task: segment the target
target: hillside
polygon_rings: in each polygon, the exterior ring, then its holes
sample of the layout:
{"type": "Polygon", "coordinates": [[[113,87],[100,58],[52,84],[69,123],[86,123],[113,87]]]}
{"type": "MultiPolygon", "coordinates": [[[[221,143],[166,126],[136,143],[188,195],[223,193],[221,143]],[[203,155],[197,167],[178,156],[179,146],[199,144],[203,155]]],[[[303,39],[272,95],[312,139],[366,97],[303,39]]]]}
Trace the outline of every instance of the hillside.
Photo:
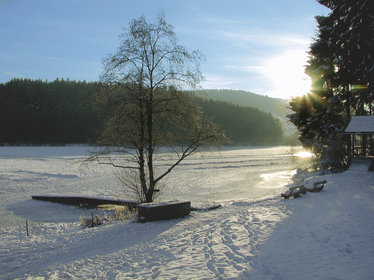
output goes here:
{"type": "Polygon", "coordinates": [[[209,99],[197,98],[196,102],[202,109],[205,115],[213,119],[214,122],[220,126],[229,138],[231,144],[240,145],[278,145],[284,143],[284,137],[281,123],[278,118],[273,116],[271,113],[267,113],[255,108],[247,106],[242,106],[226,102],[209,99]]]}
{"type": "Polygon", "coordinates": [[[241,90],[219,89],[221,90],[211,89],[200,90],[197,94],[201,97],[215,100],[229,102],[235,104],[244,106],[253,107],[265,112],[270,113],[282,120],[286,120],[286,115],[290,112],[288,108],[288,100],[276,98],[272,98],[267,96],[260,95],[246,91],[241,90]]]}
{"type": "Polygon", "coordinates": [[[246,91],[241,90],[219,89],[205,89],[197,92],[197,95],[203,98],[226,102],[247,107],[252,107],[267,113],[271,113],[274,117],[279,118],[284,131],[285,136],[293,140],[293,136],[296,132],[296,129],[294,125],[288,121],[287,115],[291,113],[291,110],[288,108],[289,104],[289,100],[265,96],[246,91]]]}

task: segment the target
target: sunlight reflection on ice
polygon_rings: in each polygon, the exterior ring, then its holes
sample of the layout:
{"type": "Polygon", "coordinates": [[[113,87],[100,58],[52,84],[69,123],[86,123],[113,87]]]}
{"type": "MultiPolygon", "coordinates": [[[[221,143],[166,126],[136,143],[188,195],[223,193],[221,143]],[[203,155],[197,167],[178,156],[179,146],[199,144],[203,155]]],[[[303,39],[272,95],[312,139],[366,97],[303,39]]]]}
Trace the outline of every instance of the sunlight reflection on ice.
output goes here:
{"type": "Polygon", "coordinates": [[[275,178],[289,179],[291,177],[296,173],[296,170],[291,170],[293,171],[285,171],[270,173],[265,173],[260,175],[260,177],[264,180],[269,181],[275,178]]]}
{"type": "Polygon", "coordinates": [[[300,158],[311,158],[313,155],[314,154],[306,151],[302,151],[300,152],[299,152],[293,155],[300,158]]]}
{"type": "Polygon", "coordinates": [[[262,182],[258,184],[260,187],[265,188],[278,188],[281,186],[288,184],[291,180],[292,176],[296,173],[296,170],[288,171],[275,172],[271,173],[264,173],[259,176],[264,180],[262,182]]]}

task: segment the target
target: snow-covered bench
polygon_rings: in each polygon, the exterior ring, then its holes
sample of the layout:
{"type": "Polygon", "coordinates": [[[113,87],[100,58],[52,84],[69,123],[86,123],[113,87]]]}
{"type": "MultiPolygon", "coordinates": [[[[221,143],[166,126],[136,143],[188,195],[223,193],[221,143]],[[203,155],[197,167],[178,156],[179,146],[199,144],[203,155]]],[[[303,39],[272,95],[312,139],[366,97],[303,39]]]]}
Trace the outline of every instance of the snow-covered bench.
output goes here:
{"type": "Polygon", "coordinates": [[[313,183],[313,187],[308,188],[303,185],[294,186],[289,188],[290,189],[285,192],[280,195],[286,199],[295,198],[296,198],[300,196],[300,194],[305,194],[308,192],[320,192],[324,187],[327,182],[325,179],[324,181],[320,181],[313,183]]]}
{"type": "Polygon", "coordinates": [[[311,192],[320,192],[324,187],[327,182],[326,180],[322,180],[324,181],[320,181],[313,183],[313,187],[311,188],[305,188],[306,191],[311,192]]]}
{"type": "Polygon", "coordinates": [[[302,185],[298,186],[291,187],[285,192],[280,195],[286,199],[295,198],[299,197],[301,193],[305,194],[306,192],[304,186],[305,185],[302,185]]]}

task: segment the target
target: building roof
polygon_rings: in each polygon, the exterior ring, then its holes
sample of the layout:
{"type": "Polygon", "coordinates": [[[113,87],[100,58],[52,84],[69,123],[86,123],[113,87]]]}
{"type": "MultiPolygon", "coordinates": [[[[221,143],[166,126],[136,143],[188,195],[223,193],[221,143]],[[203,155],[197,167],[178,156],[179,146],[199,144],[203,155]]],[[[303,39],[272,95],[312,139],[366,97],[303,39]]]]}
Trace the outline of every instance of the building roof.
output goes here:
{"type": "Polygon", "coordinates": [[[374,116],[354,116],[347,127],[345,131],[346,133],[357,134],[374,134],[374,116]]]}

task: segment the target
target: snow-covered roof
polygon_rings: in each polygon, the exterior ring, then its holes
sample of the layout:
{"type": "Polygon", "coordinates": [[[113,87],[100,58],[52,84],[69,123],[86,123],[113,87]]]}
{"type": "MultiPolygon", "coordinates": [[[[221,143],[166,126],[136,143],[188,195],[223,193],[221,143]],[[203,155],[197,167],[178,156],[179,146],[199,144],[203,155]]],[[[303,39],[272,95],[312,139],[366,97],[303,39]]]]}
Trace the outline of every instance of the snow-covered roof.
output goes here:
{"type": "Polygon", "coordinates": [[[354,116],[347,127],[345,131],[347,133],[358,133],[356,134],[363,133],[374,133],[374,116],[354,116]]]}

